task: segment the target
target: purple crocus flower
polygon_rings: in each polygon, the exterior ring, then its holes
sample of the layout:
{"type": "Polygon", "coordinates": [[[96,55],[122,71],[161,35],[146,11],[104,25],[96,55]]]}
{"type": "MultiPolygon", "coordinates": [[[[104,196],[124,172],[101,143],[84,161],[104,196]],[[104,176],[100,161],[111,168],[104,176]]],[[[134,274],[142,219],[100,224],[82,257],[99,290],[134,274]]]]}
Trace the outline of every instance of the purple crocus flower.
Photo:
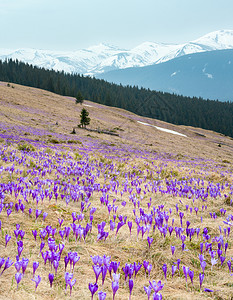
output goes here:
{"type": "Polygon", "coordinates": [[[174,276],[176,269],[177,271],[177,266],[173,265],[172,266],[172,277],[174,276]]]}
{"type": "Polygon", "coordinates": [[[41,277],[39,275],[37,276],[36,276],[32,279],[31,280],[35,282],[36,286],[35,287],[35,292],[38,286],[41,281],[41,277]]]}
{"type": "Polygon", "coordinates": [[[144,286],[144,289],[147,295],[148,299],[149,300],[152,289],[151,285],[147,286],[149,287],[144,286]]]}
{"type": "MultiPolygon", "coordinates": [[[[8,257],[5,261],[5,265],[0,275],[1,276],[5,270],[12,266],[13,265],[13,261],[8,257]]],[[[2,264],[2,261],[1,262],[2,264]]]]}
{"type": "Polygon", "coordinates": [[[135,278],[137,274],[142,266],[142,264],[138,263],[137,266],[135,262],[134,261],[134,266],[135,278]]]}
{"type": "Polygon", "coordinates": [[[149,237],[147,237],[147,239],[149,247],[149,249],[154,239],[149,237]]]}
{"type": "Polygon", "coordinates": [[[32,233],[34,237],[35,241],[36,241],[37,234],[37,230],[32,230],[32,233]]]}
{"type": "Polygon", "coordinates": [[[29,259],[25,258],[23,258],[22,261],[22,268],[23,276],[25,272],[29,262],[29,259]]]}
{"type": "Polygon", "coordinates": [[[162,271],[163,269],[165,279],[167,280],[167,266],[165,263],[162,268],[162,271]]]}
{"type": "Polygon", "coordinates": [[[176,246],[171,246],[171,251],[173,256],[174,255],[175,247],[176,246]]]}
{"type": "Polygon", "coordinates": [[[5,239],[5,246],[6,248],[9,241],[10,241],[11,237],[10,235],[6,234],[5,239]]]}
{"type": "Polygon", "coordinates": [[[39,266],[39,262],[33,262],[33,278],[35,275],[35,273],[37,269],[39,266]]]}
{"type": "Polygon", "coordinates": [[[59,251],[60,257],[64,249],[65,245],[63,244],[59,244],[59,251]]]}
{"type": "Polygon", "coordinates": [[[17,290],[18,288],[18,286],[23,276],[23,274],[21,273],[16,273],[15,276],[16,281],[17,285],[17,290]]]}
{"type": "Polygon", "coordinates": [[[133,279],[129,279],[129,294],[130,292],[129,300],[131,299],[131,294],[133,289],[134,283],[133,284],[133,279]]]}
{"type": "Polygon", "coordinates": [[[77,262],[79,261],[80,257],[81,256],[78,256],[77,252],[74,253],[73,262],[73,270],[74,272],[74,267],[77,262]]]}
{"type": "Polygon", "coordinates": [[[102,286],[104,284],[105,278],[107,274],[108,269],[106,265],[104,265],[101,267],[102,275],[102,286]]]}
{"type": "Polygon", "coordinates": [[[186,284],[187,282],[187,278],[189,270],[189,268],[185,266],[183,266],[183,270],[186,280],[186,284]]]}
{"type": "Polygon", "coordinates": [[[70,289],[70,295],[71,297],[72,289],[73,287],[76,282],[76,279],[72,279],[74,280],[69,280],[68,285],[69,283],[70,289]]]}
{"type": "Polygon", "coordinates": [[[152,264],[149,264],[147,268],[148,274],[150,278],[150,273],[152,269],[152,264]]]}
{"type": "Polygon", "coordinates": [[[99,291],[98,294],[99,300],[105,300],[106,298],[106,293],[102,292],[104,291],[99,291]]]}
{"type": "Polygon", "coordinates": [[[32,208],[29,208],[29,216],[30,216],[33,210],[32,208]]]}
{"type": "Polygon", "coordinates": [[[8,210],[7,208],[7,219],[9,217],[12,212],[13,211],[9,208],[8,210]]]}
{"type": "Polygon", "coordinates": [[[193,283],[194,271],[189,270],[188,273],[189,276],[192,284],[193,286],[193,283]]]}
{"type": "Polygon", "coordinates": [[[18,250],[17,248],[18,252],[18,256],[20,257],[22,253],[23,249],[23,246],[18,246],[18,250]]]}
{"type": "Polygon", "coordinates": [[[122,221],[117,224],[116,236],[120,228],[124,225],[126,224],[122,221]]]}
{"type": "Polygon", "coordinates": [[[145,275],[146,277],[147,266],[148,268],[149,262],[147,261],[143,261],[143,265],[145,270],[145,275]]]}
{"type": "Polygon", "coordinates": [[[51,289],[52,288],[52,284],[54,280],[54,274],[53,273],[49,273],[48,277],[50,284],[51,289]]]}
{"type": "Polygon", "coordinates": [[[181,260],[179,259],[177,259],[177,269],[179,270],[181,269],[179,269],[181,260]]]}
{"type": "Polygon", "coordinates": [[[203,253],[203,249],[204,245],[203,243],[200,243],[200,247],[201,255],[203,253]]]}
{"type": "Polygon", "coordinates": [[[73,274],[68,272],[65,273],[65,278],[66,286],[65,290],[66,292],[69,283],[73,277],[73,274]]]}
{"type": "Polygon", "coordinates": [[[4,265],[5,259],[4,257],[0,257],[0,270],[3,265],[4,265]]]}
{"type": "Polygon", "coordinates": [[[119,282],[117,281],[112,281],[112,286],[113,296],[113,300],[115,299],[115,297],[116,293],[119,288],[119,282]]]}
{"type": "Polygon", "coordinates": [[[202,274],[201,272],[199,275],[200,286],[200,290],[202,285],[204,278],[204,273],[202,274]]]}
{"type": "Polygon", "coordinates": [[[65,267],[65,272],[69,261],[69,257],[67,256],[64,257],[65,267]]]}
{"type": "Polygon", "coordinates": [[[58,219],[59,225],[61,227],[64,220],[62,219],[58,219]]]}
{"type": "Polygon", "coordinates": [[[226,241],[225,246],[225,255],[228,247],[228,243],[226,241]]]}
{"type": "Polygon", "coordinates": [[[182,228],[182,222],[184,215],[184,213],[182,212],[179,213],[181,226],[182,228]]]}
{"type": "Polygon", "coordinates": [[[45,219],[48,215],[47,211],[46,213],[45,211],[43,214],[43,221],[45,221],[45,219]]]}
{"type": "Polygon", "coordinates": [[[132,222],[130,221],[128,221],[128,225],[130,233],[131,236],[132,225],[132,222]]]}
{"type": "Polygon", "coordinates": [[[42,212],[41,210],[36,209],[36,221],[38,217],[39,217],[42,212]]]}
{"type": "Polygon", "coordinates": [[[98,281],[99,275],[101,274],[102,270],[100,266],[98,265],[94,265],[92,266],[96,277],[96,284],[98,281]]]}
{"type": "Polygon", "coordinates": [[[16,261],[14,265],[16,269],[17,273],[19,273],[22,266],[22,262],[20,261],[16,261]]]}
{"type": "Polygon", "coordinates": [[[53,262],[53,265],[55,270],[55,274],[57,274],[57,270],[59,266],[59,261],[55,259],[53,262]]]}
{"type": "Polygon", "coordinates": [[[120,263],[121,262],[117,262],[113,261],[111,262],[113,273],[114,271],[115,275],[119,267],[120,263]]]}
{"type": "Polygon", "coordinates": [[[19,233],[22,240],[25,234],[25,231],[21,230],[20,229],[19,233]]]}
{"type": "Polygon", "coordinates": [[[89,289],[92,295],[91,298],[92,300],[94,295],[98,289],[98,284],[96,283],[93,284],[89,283],[89,289]]]}
{"type": "Polygon", "coordinates": [[[116,225],[114,221],[110,220],[110,230],[113,231],[114,231],[115,227],[115,225],[116,225]]]}
{"type": "Polygon", "coordinates": [[[205,270],[206,264],[206,262],[204,260],[200,262],[201,267],[203,271],[203,275],[205,270]]]}
{"type": "Polygon", "coordinates": [[[207,292],[214,292],[214,291],[208,288],[204,288],[204,290],[202,291],[207,292]]]}
{"type": "Polygon", "coordinates": [[[222,266],[226,258],[227,257],[221,256],[220,255],[221,266],[222,266]]]}
{"type": "Polygon", "coordinates": [[[162,295],[160,294],[154,293],[153,296],[153,300],[162,300],[162,295]]]}
{"type": "Polygon", "coordinates": [[[161,284],[161,281],[159,281],[156,283],[157,282],[153,280],[152,283],[150,280],[149,283],[151,287],[155,292],[156,293],[160,292],[159,291],[163,289],[164,285],[165,284],[161,284]]]}
{"type": "Polygon", "coordinates": [[[229,272],[231,272],[231,261],[229,261],[231,260],[227,261],[228,269],[229,267],[229,272]]]}
{"type": "Polygon", "coordinates": [[[171,225],[168,229],[170,235],[170,237],[174,229],[171,225]]]}
{"type": "Polygon", "coordinates": [[[92,256],[91,254],[91,258],[94,265],[98,265],[96,264],[102,265],[102,258],[98,255],[92,256]]]}
{"type": "Polygon", "coordinates": [[[42,241],[40,245],[40,253],[42,251],[45,245],[45,242],[42,241]]]}
{"type": "Polygon", "coordinates": [[[59,233],[62,239],[62,242],[65,234],[65,230],[60,230],[59,233]]]}

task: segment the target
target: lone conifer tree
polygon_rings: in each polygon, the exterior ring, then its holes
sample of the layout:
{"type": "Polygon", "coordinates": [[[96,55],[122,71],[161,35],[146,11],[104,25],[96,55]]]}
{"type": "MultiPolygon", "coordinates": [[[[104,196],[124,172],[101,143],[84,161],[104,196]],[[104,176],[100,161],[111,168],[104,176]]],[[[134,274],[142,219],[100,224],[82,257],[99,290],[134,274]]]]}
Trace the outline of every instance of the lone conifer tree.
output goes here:
{"type": "Polygon", "coordinates": [[[89,116],[89,112],[84,108],[83,108],[80,115],[80,123],[82,128],[84,127],[85,129],[87,124],[88,126],[90,123],[90,118],[87,116],[89,116]]]}
{"type": "Polygon", "coordinates": [[[78,93],[76,97],[76,103],[78,103],[82,104],[84,100],[84,98],[79,90],[78,93]]]}

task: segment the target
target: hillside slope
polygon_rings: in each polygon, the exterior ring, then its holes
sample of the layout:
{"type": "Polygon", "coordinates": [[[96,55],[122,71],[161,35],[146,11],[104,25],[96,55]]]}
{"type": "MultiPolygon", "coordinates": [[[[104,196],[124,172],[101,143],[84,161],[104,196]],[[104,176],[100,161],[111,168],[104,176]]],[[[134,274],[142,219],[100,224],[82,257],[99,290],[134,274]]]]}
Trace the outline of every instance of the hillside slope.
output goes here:
{"type": "Polygon", "coordinates": [[[101,143],[107,142],[119,145],[123,144],[159,152],[179,154],[205,158],[207,154],[213,158],[219,160],[218,156],[221,156],[220,160],[225,160],[221,155],[226,155],[228,160],[230,158],[233,145],[233,139],[220,134],[194,127],[173,125],[165,122],[136,115],[125,110],[99,104],[86,100],[82,106],[75,103],[75,98],[70,97],[60,96],[50,92],[39,89],[10,84],[10,88],[5,82],[0,83],[0,117],[1,131],[7,133],[29,138],[36,139],[46,142],[54,138],[65,143],[70,140],[79,140],[79,138],[99,140],[99,138],[101,143]],[[91,132],[76,128],[77,135],[71,135],[72,128],[78,126],[80,119],[80,112],[84,106],[89,111],[91,120],[89,129],[109,130],[120,136],[113,136],[91,132]],[[175,131],[188,137],[165,132],[157,129],[153,126],[175,131]],[[152,126],[147,126],[141,123],[151,124],[152,126]],[[224,146],[219,148],[219,144],[224,146]]]}

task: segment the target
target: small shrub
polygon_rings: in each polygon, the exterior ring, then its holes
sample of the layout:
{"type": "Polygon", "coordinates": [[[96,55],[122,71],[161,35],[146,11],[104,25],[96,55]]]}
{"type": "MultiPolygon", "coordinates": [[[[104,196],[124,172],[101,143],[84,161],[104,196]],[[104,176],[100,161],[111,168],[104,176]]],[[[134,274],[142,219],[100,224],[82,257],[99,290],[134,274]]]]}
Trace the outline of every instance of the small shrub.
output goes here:
{"type": "Polygon", "coordinates": [[[35,151],[35,149],[32,145],[24,143],[25,144],[18,144],[18,150],[23,151],[30,152],[31,151],[35,151]]]}
{"type": "Polygon", "coordinates": [[[225,159],[226,160],[221,161],[224,163],[230,163],[230,161],[229,161],[225,159]]]}
{"type": "Polygon", "coordinates": [[[233,205],[232,204],[232,201],[230,197],[231,196],[229,196],[225,198],[224,203],[229,206],[233,205]]]}
{"type": "Polygon", "coordinates": [[[76,161],[78,159],[82,159],[82,155],[76,152],[77,153],[74,153],[76,161]]]}
{"type": "Polygon", "coordinates": [[[76,134],[75,128],[73,128],[71,134],[76,134]]]}
{"type": "Polygon", "coordinates": [[[56,139],[52,138],[54,139],[49,139],[49,142],[53,144],[59,144],[60,142],[56,139]]]}
{"type": "Polygon", "coordinates": [[[68,140],[67,143],[70,144],[81,144],[83,143],[78,140],[68,140]]]}

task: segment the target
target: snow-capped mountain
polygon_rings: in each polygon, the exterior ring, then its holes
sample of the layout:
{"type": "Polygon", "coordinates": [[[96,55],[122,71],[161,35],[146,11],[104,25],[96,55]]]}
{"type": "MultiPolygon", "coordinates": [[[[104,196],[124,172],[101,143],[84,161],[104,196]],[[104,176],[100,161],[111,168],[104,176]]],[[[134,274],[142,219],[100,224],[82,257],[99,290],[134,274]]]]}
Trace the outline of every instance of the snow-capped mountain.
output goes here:
{"type": "Polygon", "coordinates": [[[167,61],[183,55],[208,51],[228,49],[233,49],[233,30],[223,30],[210,33],[198,39],[181,45],[150,42],[146,42],[130,50],[122,49],[110,45],[102,44],[84,49],[71,52],[61,52],[32,49],[20,49],[16,50],[0,49],[0,59],[4,60],[7,58],[17,59],[40,67],[62,71],[69,73],[78,73],[86,75],[94,75],[113,70],[123,69],[131,67],[143,67],[167,61]]]}

